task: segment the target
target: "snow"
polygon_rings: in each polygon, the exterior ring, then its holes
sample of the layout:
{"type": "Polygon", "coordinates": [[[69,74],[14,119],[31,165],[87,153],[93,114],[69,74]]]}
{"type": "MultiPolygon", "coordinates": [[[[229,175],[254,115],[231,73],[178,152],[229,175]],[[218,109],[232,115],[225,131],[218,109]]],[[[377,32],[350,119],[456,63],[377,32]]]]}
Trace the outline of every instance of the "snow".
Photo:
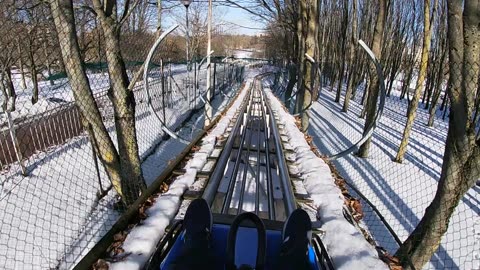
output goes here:
{"type": "MultiPolygon", "coordinates": [[[[12,73],[12,81],[13,81],[17,96],[16,103],[16,111],[11,112],[12,118],[19,120],[26,118],[32,115],[37,115],[74,101],[73,93],[66,78],[55,80],[54,85],[50,85],[49,81],[38,81],[39,93],[38,101],[36,104],[32,104],[31,100],[33,89],[33,84],[30,78],[26,77],[26,88],[24,89],[21,84],[21,78],[19,72],[14,70],[12,73]]],[[[88,73],[87,75],[94,95],[98,95],[107,90],[109,86],[108,73],[88,73]]],[[[5,114],[0,113],[0,124],[5,123],[6,121],[5,114]]],[[[5,98],[3,95],[0,95],[0,103],[2,103],[5,98]]]]}
{"type": "Polygon", "coordinates": [[[314,203],[321,226],[320,229],[326,232],[322,240],[324,242],[336,268],[337,269],[388,269],[385,263],[380,260],[376,251],[365,239],[362,233],[345,219],[343,214],[344,200],[340,190],[336,185],[330,169],[326,163],[312,152],[302,133],[295,124],[295,120],[293,116],[285,112],[280,101],[273,95],[269,89],[266,89],[267,97],[271,105],[273,111],[277,113],[278,118],[277,125],[284,125],[285,134],[289,139],[289,143],[295,151],[295,163],[297,164],[305,189],[314,203]]]}
{"type": "MultiPolygon", "coordinates": [[[[358,158],[352,154],[332,162],[341,175],[367,197],[378,209],[402,241],[408,237],[423,216],[425,209],[434,197],[440,175],[448,124],[447,120],[441,120],[442,111],[437,112],[434,127],[427,127],[428,111],[420,106],[417,113],[417,119],[413,127],[404,163],[400,164],[391,161],[395,156],[401,139],[406,118],[406,102],[399,100],[399,83],[395,83],[391,98],[387,98],[383,117],[374,133],[369,158],[358,158]]],[[[452,216],[448,230],[441,242],[441,246],[424,269],[480,269],[480,220],[479,216],[480,202],[480,188],[476,186],[469,190],[465,197],[460,202],[452,216]]],[[[333,155],[351,146],[361,138],[365,120],[358,118],[362,107],[359,103],[363,93],[362,86],[358,91],[356,99],[350,103],[350,109],[347,114],[340,112],[343,104],[343,95],[340,104],[334,102],[335,91],[330,92],[326,86],[322,91],[318,101],[313,104],[309,112],[310,118],[309,133],[321,153],[328,156],[333,155]]],[[[363,202],[365,216],[363,220],[377,243],[392,254],[397,250],[398,246],[374,212],[363,202]]]]}
{"type": "Polygon", "coordinates": [[[235,58],[252,58],[254,53],[254,49],[247,49],[249,48],[245,49],[233,50],[233,52],[232,52],[235,58]]]}
{"type": "MultiPolygon", "coordinates": [[[[33,155],[25,161],[29,174],[26,178],[20,174],[18,164],[13,164],[8,168],[0,172],[0,229],[0,269],[48,269],[52,268],[67,269],[72,267],[103,235],[115,223],[119,216],[114,207],[116,193],[113,189],[99,201],[95,194],[99,189],[97,173],[93,162],[91,146],[85,134],[71,139],[62,145],[54,146],[33,155]]],[[[153,182],[167,165],[169,160],[181,152],[185,145],[172,139],[163,142],[159,123],[141,100],[145,98],[142,91],[135,92],[137,102],[136,121],[137,133],[144,177],[147,183],[153,182]]],[[[40,102],[48,102],[48,98],[56,97],[68,100],[70,89],[64,85],[63,80],[55,80],[55,86],[50,87],[47,82],[40,82],[40,102]]],[[[180,99],[175,109],[167,110],[168,126],[174,130],[179,127],[190,112],[188,106],[183,106],[180,99]]],[[[188,139],[198,133],[203,126],[202,111],[198,111],[178,133],[188,139]]],[[[26,91],[17,98],[17,117],[28,116],[46,110],[42,107],[32,109],[25,104],[30,102],[30,94],[26,91]],[[21,106],[29,107],[22,112],[21,106]]],[[[108,74],[89,74],[90,80],[98,82],[94,84],[97,94],[103,94],[102,85],[108,84],[108,74]]],[[[229,101],[219,94],[213,101],[214,115],[218,113],[229,101]]],[[[109,187],[109,181],[100,163],[100,178],[104,188],[109,187]]],[[[105,120],[114,141],[113,122],[107,116],[105,120]]],[[[186,73],[178,69],[174,78],[180,82],[186,73]]],[[[159,85],[153,79],[152,87],[159,85]]],[[[103,115],[108,116],[109,111],[103,111],[103,115]]]]}
{"type": "Polygon", "coordinates": [[[156,245],[160,240],[165,232],[166,227],[175,216],[180,206],[182,194],[194,183],[197,172],[201,171],[207,161],[207,157],[213,152],[217,136],[224,134],[237,109],[240,105],[246,93],[245,89],[247,89],[252,82],[252,77],[254,73],[249,74],[245,87],[228,111],[211,131],[202,140],[200,148],[187,163],[184,168],[186,173],[176,178],[170,186],[168,191],[157,198],[153,206],[146,211],[148,217],[139,225],[130,231],[124,242],[122,247],[126,254],[131,253],[124,260],[110,264],[110,269],[141,269],[152,254],[156,245]]]}
{"type": "MultiPolygon", "coordinates": [[[[64,105],[74,102],[74,98],[73,93],[67,78],[58,79],[53,81],[55,85],[51,85],[49,81],[38,81],[39,93],[37,104],[32,104],[31,100],[33,89],[33,83],[30,77],[26,77],[26,88],[22,88],[21,77],[19,71],[13,69],[12,78],[17,95],[16,102],[16,110],[11,112],[12,118],[17,122],[28,118],[34,115],[42,114],[64,105]]],[[[87,77],[89,81],[93,95],[97,98],[106,96],[107,91],[110,86],[109,76],[107,72],[87,72],[87,77]]],[[[177,83],[186,77],[186,65],[176,64],[169,67],[177,83]]],[[[150,72],[150,80],[159,82],[159,71],[156,69],[150,72]]],[[[6,117],[4,112],[0,112],[0,128],[3,128],[6,121],[6,117]]],[[[206,66],[203,66],[200,71],[199,78],[206,78],[206,66]]],[[[142,85],[142,81],[138,81],[135,89],[143,92],[142,85]]],[[[222,72],[223,65],[217,66],[217,72],[222,72]]],[[[5,97],[0,94],[0,104],[4,102],[5,97]]],[[[129,77],[133,77],[132,73],[128,71],[129,77]]],[[[137,91],[136,96],[140,95],[137,91]]],[[[165,72],[169,69],[166,67],[165,72]]],[[[7,101],[11,102],[11,98],[7,101]]],[[[204,79],[199,79],[204,82],[204,79]]]]}

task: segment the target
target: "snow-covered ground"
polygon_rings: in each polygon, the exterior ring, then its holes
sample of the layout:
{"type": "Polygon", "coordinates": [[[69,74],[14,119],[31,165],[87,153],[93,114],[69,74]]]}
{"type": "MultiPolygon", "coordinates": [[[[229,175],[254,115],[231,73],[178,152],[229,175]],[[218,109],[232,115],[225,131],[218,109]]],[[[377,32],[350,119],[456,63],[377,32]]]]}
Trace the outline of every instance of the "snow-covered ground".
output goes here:
{"type": "Polygon", "coordinates": [[[336,184],[329,166],[320,158],[313,153],[310,146],[305,139],[303,134],[296,126],[294,117],[283,109],[281,102],[268,90],[266,92],[273,111],[277,114],[279,120],[276,125],[283,125],[290,145],[295,153],[295,163],[297,164],[305,189],[314,203],[321,226],[320,229],[326,232],[322,240],[326,246],[336,269],[388,269],[387,265],[379,259],[378,254],[374,247],[368,243],[362,233],[345,219],[343,212],[345,201],[340,189],[336,184]]]}
{"type": "MultiPolygon", "coordinates": [[[[435,193],[440,175],[448,123],[441,119],[441,112],[437,112],[434,127],[427,127],[428,113],[421,105],[410,137],[410,141],[404,163],[400,164],[391,161],[395,156],[401,139],[406,118],[406,102],[398,98],[400,93],[394,88],[391,97],[387,98],[383,116],[375,131],[369,157],[364,159],[351,155],[332,162],[340,173],[347,181],[353,184],[376,206],[403,242],[419,222],[435,193]]],[[[443,238],[439,249],[425,268],[430,269],[480,269],[480,188],[476,186],[469,190],[465,197],[461,200],[451,219],[448,231],[443,238]]],[[[351,102],[349,113],[340,113],[343,97],[340,104],[334,102],[335,92],[330,92],[326,87],[322,91],[318,101],[311,108],[309,133],[322,154],[329,156],[337,153],[353,145],[362,135],[364,120],[358,117],[362,108],[359,104],[364,89],[359,89],[355,101],[351,102]]],[[[398,246],[375,214],[365,204],[364,209],[366,213],[364,220],[379,245],[384,247],[393,254],[398,246]]]]}
{"type": "Polygon", "coordinates": [[[238,50],[233,50],[233,52],[232,52],[236,59],[237,58],[252,58],[254,54],[254,49],[236,49],[238,50]]]}
{"type": "MultiPolygon", "coordinates": [[[[118,212],[114,210],[115,192],[111,191],[101,200],[96,199],[96,193],[99,189],[99,178],[104,189],[110,185],[100,163],[98,176],[92,156],[91,144],[85,136],[76,136],[63,145],[52,147],[29,158],[26,163],[29,176],[21,176],[18,164],[14,164],[0,174],[1,191],[0,202],[0,269],[27,269],[68,268],[86,252],[112,225],[118,217],[118,212]]],[[[150,112],[144,102],[140,102],[143,92],[136,93],[137,103],[136,125],[143,172],[146,182],[151,183],[167,165],[169,160],[173,158],[186,146],[172,139],[162,142],[162,133],[159,122],[150,112]]],[[[176,105],[167,111],[168,126],[175,130],[189,114],[189,106],[183,104],[187,101],[179,94],[174,97],[176,105]]],[[[202,111],[190,119],[179,132],[181,136],[187,139],[195,135],[203,125],[202,111]]],[[[228,100],[225,96],[219,95],[213,101],[214,113],[218,113],[228,100]]],[[[103,84],[106,75],[97,74],[99,77],[97,86],[103,84]]],[[[18,106],[29,102],[29,96],[18,100],[18,106]]],[[[180,85],[184,74],[179,73],[174,77],[180,85]]],[[[41,93],[45,99],[51,97],[43,87],[41,93]]],[[[68,97],[68,91],[64,86],[62,97],[68,97]]],[[[106,119],[107,126],[112,130],[113,124],[106,119]]],[[[158,83],[153,82],[151,87],[155,88],[158,83]]],[[[34,112],[40,112],[45,108],[39,108],[34,112]]],[[[61,80],[57,80],[55,85],[59,86],[61,80]]],[[[28,111],[27,115],[33,113],[33,109],[28,111]]]]}

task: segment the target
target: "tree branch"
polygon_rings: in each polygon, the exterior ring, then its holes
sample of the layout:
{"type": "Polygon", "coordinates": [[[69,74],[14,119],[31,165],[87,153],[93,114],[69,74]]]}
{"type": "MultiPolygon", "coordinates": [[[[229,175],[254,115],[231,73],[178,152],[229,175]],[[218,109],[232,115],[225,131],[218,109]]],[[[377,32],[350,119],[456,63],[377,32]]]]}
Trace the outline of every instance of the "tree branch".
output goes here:
{"type": "Polygon", "coordinates": [[[230,0],[226,0],[225,2],[230,4],[234,6],[244,10],[250,13],[263,19],[267,21],[270,21],[270,19],[259,13],[253,11],[248,8],[243,6],[239,4],[234,1],[230,0]]]}
{"type": "Polygon", "coordinates": [[[124,7],[124,14],[123,14],[121,19],[119,23],[119,27],[121,27],[129,17],[132,13],[136,7],[140,2],[140,0],[136,0],[130,9],[129,7],[128,9],[127,3],[130,0],[126,0],[126,5],[124,7]]]}

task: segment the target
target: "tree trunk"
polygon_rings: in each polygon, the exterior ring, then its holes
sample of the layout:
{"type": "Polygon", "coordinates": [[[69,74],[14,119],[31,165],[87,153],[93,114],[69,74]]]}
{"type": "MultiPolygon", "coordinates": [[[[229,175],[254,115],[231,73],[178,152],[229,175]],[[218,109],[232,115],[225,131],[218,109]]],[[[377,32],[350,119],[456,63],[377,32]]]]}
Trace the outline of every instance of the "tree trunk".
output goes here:
{"type": "Polygon", "coordinates": [[[434,91],[431,103],[429,110],[429,117],[427,125],[430,127],[432,127],[434,123],[435,115],[437,108],[438,101],[441,93],[443,77],[443,73],[442,72],[444,64],[446,57],[446,51],[442,54],[441,59],[439,65],[438,73],[437,76],[436,87],[434,91]]]}
{"type": "Polygon", "coordinates": [[[285,95],[285,105],[287,109],[290,109],[291,95],[294,87],[297,82],[297,69],[295,65],[296,64],[291,63],[289,66],[289,81],[286,88],[285,95]]]}
{"type": "Polygon", "coordinates": [[[304,79],[303,74],[305,68],[304,64],[305,62],[305,58],[304,54],[305,50],[305,46],[304,29],[303,30],[304,25],[302,21],[303,19],[303,12],[307,12],[301,9],[305,6],[300,4],[298,8],[297,29],[296,28],[297,34],[298,43],[297,60],[297,89],[296,102],[295,104],[294,113],[297,113],[301,111],[303,104],[304,90],[305,92],[303,80],[304,79]]]}
{"type": "Polygon", "coordinates": [[[406,79],[404,75],[404,79],[402,85],[402,89],[401,93],[400,98],[401,99],[405,98],[405,96],[410,90],[410,83],[412,79],[413,75],[414,64],[413,61],[412,61],[406,77],[406,79]]]}
{"type": "Polygon", "coordinates": [[[16,110],[16,100],[17,96],[16,93],[12,79],[11,70],[10,68],[7,68],[5,72],[6,88],[7,92],[6,90],[8,100],[7,104],[9,104],[8,108],[6,109],[9,110],[11,112],[16,110]]]}
{"type": "Polygon", "coordinates": [[[72,88],[75,100],[85,122],[87,130],[91,130],[88,125],[90,123],[92,132],[89,135],[94,145],[98,146],[96,152],[105,168],[113,186],[124,202],[127,202],[123,182],[129,180],[122,177],[120,161],[119,156],[105,126],[102,121],[102,117],[93,97],[88,79],[86,75],[76,34],[72,0],[50,0],[50,5],[58,37],[60,43],[63,60],[69,81],[72,88]]]}
{"type": "Polygon", "coordinates": [[[344,0],[343,3],[344,7],[344,14],[342,24],[342,41],[340,57],[340,65],[338,81],[338,85],[336,93],[335,102],[339,103],[340,101],[343,82],[344,75],[345,71],[345,60],[346,48],[345,50],[347,40],[348,10],[348,0],[344,0]]]}
{"type": "MultiPolygon", "coordinates": [[[[51,78],[52,75],[51,70],[51,66],[50,59],[47,47],[47,44],[45,40],[43,43],[43,48],[45,59],[46,66],[47,72],[48,78],[49,76],[49,81],[50,85],[54,85],[54,81],[51,78]]],[[[48,35],[46,35],[46,38],[48,38],[48,35]]]]}
{"type": "MultiPolygon", "coordinates": [[[[431,34],[430,11],[430,0],[425,0],[424,5],[424,36],[420,68],[419,72],[419,76],[416,85],[416,89],[409,107],[406,125],[403,134],[401,142],[396,156],[394,160],[395,162],[402,163],[406,152],[410,135],[411,130],[413,126],[415,119],[421,92],[427,71],[428,65],[429,53],[431,41],[431,34]]],[[[434,10],[439,0],[436,0],[433,8],[434,10]]]]}
{"type": "MultiPolygon", "coordinates": [[[[318,30],[318,17],[317,0],[308,0],[308,4],[306,0],[300,2],[302,14],[301,12],[301,17],[303,25],[303,34],[305,46],[305,53],[313,57],[315,57],[316,34],[318,30]]],[[[309,119],[307,108],[311,105],[312,99],[312,94],[316,71],[314,67],[314,64],[309,61],[305,61],[305,67],[302,74],[303,78],[302,80],[303,86],[303,103],[301,109],[301,123],[302,131],[304,132],[308,131],[309,119]]]]}
{"type": "Polygon", "coordinates": [[[448,29],[450,77],[448,91],[451,103],[449,126],[441,174],[436,194],[432,202],[427,208],[424,216],[415,229],[397,251],[396,256],[400,258],[404,266],[408,267],[408,259],[412,262],[416,269],[421,269],[430,259],[439,246],[442,237],[447,230],[450,218],[459,202],[470,188],[475,184],[480,174],[480,146],[475,140],[475,129],[472,120],[473,102],[479,71],[478,61],[479,57],[479,42],[478,37],[480,33],[478,27],[480,20],[478,13],[479,1],[466,0],[462,24],[462,1],[448,1],[448,29]]]}
{"type": "Polygon", "coordinates": [[[349,61],[351,66],[350,70],[350,74],[348,82],[347,89],[345,94],[345,98],[342,110],[344,112],[348,112],[349,105],[353,90],[354,80],[354,76],[356,67],[354,63],[355,63],[355,48],[357,41],[356,35],[357,29],[357,18],[356,1],[358,0],[353,0],[352,3],[352,25],[351,44],[349,52],[349,61]]]}
{"type": "Polygon", "coordinates": [[[3,96],[4,97],[2,102],[1,107],[3,111],[7,111],[8,95],[6,89],[6,87],[4,79],[4,72],[0,72],[0,91],[3,96]]]}
{"type": "Polygon", "coordinates": [[[162,22],[162,0],[157,0],[157,31],[159,31],[161,30],[162,22]]]}
{"type": "Polygon", "coordinates": [[[22,48],[19,41],[17,41],[17,48],[19,64],[21,80],[21,86],[24,91],[27,88],[25,76],[25,71],[23,59],[22,54],[22,48]]]}
{"type": "MultiPolygon", "coordinates": [[[[431,72],[431,74],[426,73],[429,79],[427,79],[428,83],[426,85],[426,100],[421,102],[425,104],[424,106],[424,109],[428,109],[430,106],[431,99],[433,94],[436,81],[438,74],[435,74],[435,72],[431,72]]],[[[430,62],[433,66],[432,65],[432,70],[436,70],[436,67],[434,66],[438,65],[431,62],[430,62]]],[[[438,59],[432,58],[434,59],[431,59],[436,61],[438,59]]]]}
{"type": "Polygon", "coordinates": [[[122,175],[122,179],[128,179],[128,181],[122,181],[122,188],[126,205],[132,204],[147,187],[143,178],[137,143],[135,121],[135,101],[133,91],[128,91],[129,81],[122,55],[120,49],[120,28],[117,24],[114,12],[109,16],[103,11],[102,6],[94,5],[102,28],[105,40],[105,48],[111,87],[109,91],[109,96],[113,104],[115,119],[115,124],[117,135],[118,151],[122,175]]]}
{"type": "MultiPolygon", "coordinates": [[[[37,68],[35,62],[33,48],[30,47],[29,49],[28,56],[30,67],[30,71],[32,79],[33,88],[31,102],[32,104],[36,104],[38,101],[39,90],[38,86],[38,82],[37,73],[38,73],[37,68]]],[[[32,46],[32,44],[29,45],[32,46]]]]}
{"type": "MultiPolygon", "coordinates": [[[[379,92],[379,79],[376,75],[376,70],[372,62],[370,65],[370,74],[371,78],[370,89],[368,96],[367,101],[366,119],[364,127],[363,135],[366,135],[367,127],[371,125],[374,120],[379,92]]],[[[379,8],[376,22],[375,27],[372,48],[373,52],[377,58],[377,59],[381,59],[381,41],[383,36],[385,20],[386,20],[386,0],[379,0],[379,8]]],[[[359,150],[357,154],[360,157],[367,157],[371,141],[371,137],[361,145],[359,150]]]]}

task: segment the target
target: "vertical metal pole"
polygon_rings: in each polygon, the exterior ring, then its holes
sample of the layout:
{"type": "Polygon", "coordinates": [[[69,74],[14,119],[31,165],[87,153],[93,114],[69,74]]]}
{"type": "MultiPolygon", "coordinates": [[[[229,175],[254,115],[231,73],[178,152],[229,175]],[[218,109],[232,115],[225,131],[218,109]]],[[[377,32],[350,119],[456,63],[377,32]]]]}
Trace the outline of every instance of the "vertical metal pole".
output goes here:
{"type": "Polygon", "coordinates": [[[223,86],[225,90],[226,80],[226,73],[227,75],[226,67],[227,67],[225,63],[223,63],[223,82],[222,86],[223,86]]]}
{"type": "Polygon", "coordinates": [[[210,124],[210,120],[212,117],[212,108],[210,104],[211,88],[211,59],[210,55],[211,49],[211,38],[212,16],[212,0],[209,0],[208,16],[207,37],[208,40],[207,45],[207,80],[206,85],[207,89],[207,93],[206,97],[207,101],[205,105],[205,127],[209,125],[210,124]]]}
{"type": "Polygon", "coordinates": [[[186,5],[186,51],[187,72],[186,81],[186,88],[187,100],[188,108],[190,108],[189,90],[190,88],[190,52],[189,43],[190,45],[189,26],[189,20],[188,11],[189,5],[186,5]]]}
{"type": "Polygon", "coordinates": [[[212,64],[214,65],[213,68],[213,79],[212,90],[213,88],[212,94],[212,98],[215,94],[216,88],[216,63],[212,64]]]}
{"type": "Polygon", "coordinates": [[[194,85],[194,90],[193,97],[194,103],[193,108],[196,109],[197,105],[197,99],[198,81],[198,77],[199,77],[197,73],[197,63],[195,60],[193,68],[194,72],[194,77],[193,81],[194,85]]]}
{"type": "MultiPolygon", "coordinates": [[[[105,191],[104,190],[102,184],[97,157],[96,151],[95,148],[96,145],[94,139],[89,136],[88,137],[89,141],[90,141],[92,152],[92,157],[95,167],[97,175],[97,179],[99,184],[100,191],[100,195],[104,194],[105,191]]],[[[91,124],[88,124],[88,129],[91,131],[89,132],[93,132],[93,129],[91,124]]]]}
{"type": "Polygon", "coordinates": [[[173,64],[169,63],[168,78],[167,98],[167,101],[170,108],[173,107],[173,97],[172,93],[173,89],[172,84],[172,76],[171,65],[173,64]]]}
{"type": "Polygon", "coordinates": [[[189,54],[189,24],[188,7],[190,6],[186,6],[186,53],[187,71],[187,75],[188,73],[188,66],[190,57],[189,54]]]}
{"type": "Polygon", "coordinates": [[[163,61],[161,58],[161,82],[162,100],[162,105],[163,117],[163,121],[164,125],[167,125],[166,120],[166,115],[165,93],[165,81],[166,83],[164,69],[163,61]]]}
{"type": "Polygon", "coordinates": [[[15,128],[14,124],[11,117],[10,111],[7,109],[5,113],[6,113],[9,130],[9,131],[14,148],[15,154],[21,168],[22,174],[22,175],[26,176],[27,175],[26,170],[26,168],[23,162],[23,159],[21,151],[16,137],[15,128]]]}

